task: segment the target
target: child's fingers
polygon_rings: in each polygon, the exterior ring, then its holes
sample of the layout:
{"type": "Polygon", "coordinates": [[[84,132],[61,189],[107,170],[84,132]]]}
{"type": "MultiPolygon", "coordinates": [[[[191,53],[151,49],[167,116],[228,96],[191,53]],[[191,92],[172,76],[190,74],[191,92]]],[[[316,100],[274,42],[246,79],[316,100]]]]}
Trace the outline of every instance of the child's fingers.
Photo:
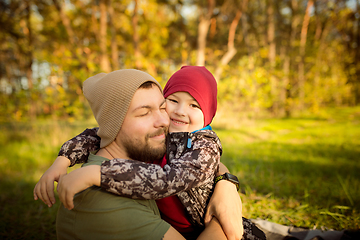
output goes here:
{"type": "Polygon", "coordinates": [[[54,186],[54,181],[48,181],[46,184],[47,194],[49,199],[49,203],[52,205],[55,204],[54,186]]]}
{"type": "Polygon", "coordinates": [[[70,210],[74,208],[73,201],[73,195],[71,194],[67,194],[67,206],[68,210],[70,210]]]}
{"type": "Polygon", "coordinates": [[[36,192],[37,188],[37,184],[36,184],[33,191],[34,200],[38,200],[38,197],[36,192]]]}
{"type": "Polygon", "coordinates": [[[67,193],[63,193],[64,197],[63,195],[63,200],[62,202],[65,208],[69,210],[73,209],[70,207],[71,205],[68,198],[68,194],[67,193]]]}
{"type": "Polygon", "coordinates": [[[74,207],[73,199],[76,192],[75,191],[74,185],[68,183],[69,179],[68,180],[68,175],[65,174],[60,176],[57,188],[58,188],[58,192],[59,200],[61,201],[65,208],[66,208],[69,210],[73,209],[74,207]]]}
{"type": "Polygon", "coordinates": [[[65,207],[69,210],[73,209],[74,205],[73,207],[73,196],[75,195],[71,194],[71,189],[70,191],[69,187],[65,187],[63,191],[64,201],[64,203],[63,201],[65,207]]]}
{"type": "Polygon", "coordinates": [[[37,200],[39,199],[42,200],[45,204],[49,204],[46,202],[46,198],[43,195],[43,190],[42,183],[40,180],[36,185],[34,189],[34,199],[37,200]]]}
{"type": "Polygon", "coordinates": [[[41,196],[40,197],[45,204],[49,206],[47,207],[51,207],[52,205],[49,199],[47,191],[46,183],[47,182],[43,183],[40,190],[41,194],[41,196]]]}
{"type": "Polygon", "coordinates": [[[58,193],[59,199],[62,203],[66,209],[69,209],[69,206],[67,198],[67,194],[66,187],[63,187],[63,176],[60,176],[60,177],[57,188],[58,188],[58,193]]]}

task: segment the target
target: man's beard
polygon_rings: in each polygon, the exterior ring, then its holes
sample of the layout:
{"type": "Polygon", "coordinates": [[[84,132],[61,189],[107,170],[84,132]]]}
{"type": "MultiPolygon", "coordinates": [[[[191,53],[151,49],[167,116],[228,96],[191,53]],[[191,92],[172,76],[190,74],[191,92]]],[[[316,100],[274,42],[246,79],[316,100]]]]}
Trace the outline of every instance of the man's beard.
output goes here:
{"type": "Polygon", "coordinates": [[[130,159],[137,160],[143,162],[152,163],[162,159],[166,152],[166,143],[165,138],[161,144],[159,144],[157,148],[155,148],[149,144],[149,138],[160,135],[164,133],[167,138],[168,128],[162,128],[164,129],[160,129],[154,133],[146,135],[144,143],[139,143],[138,141],[134,141],[129,137],[128,136],[121,138],[122,143],[125,148],[127,155],[130,159]]]}

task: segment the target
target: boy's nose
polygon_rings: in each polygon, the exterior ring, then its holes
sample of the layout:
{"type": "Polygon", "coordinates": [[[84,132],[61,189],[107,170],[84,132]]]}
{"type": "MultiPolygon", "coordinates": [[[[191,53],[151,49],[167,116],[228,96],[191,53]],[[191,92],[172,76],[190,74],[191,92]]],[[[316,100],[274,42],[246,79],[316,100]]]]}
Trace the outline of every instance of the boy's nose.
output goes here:
{"type": "Polygon", "coordinates": [[[182,106],[178,106],[175,110],[174,112],[178,115],[181,116],[185,116],[185,112],[183,107],[182,106]]]}

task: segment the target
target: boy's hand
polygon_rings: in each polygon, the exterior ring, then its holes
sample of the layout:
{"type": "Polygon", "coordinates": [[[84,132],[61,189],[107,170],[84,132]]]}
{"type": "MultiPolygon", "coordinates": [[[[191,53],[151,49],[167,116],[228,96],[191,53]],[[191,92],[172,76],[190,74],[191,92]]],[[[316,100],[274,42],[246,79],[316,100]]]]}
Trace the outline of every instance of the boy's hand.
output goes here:
{"type": "Polygon", "coordinates": [[[33,192],[34,196],[34,200],[38,200],[39,198],[46,204],[50,207],[56,202],[54,194],[54,182],[59,180],[60,176],[66,174],[67,172],[67,168],[70,164],[70,162],[67,158],[59,156],[54,162],[50,168],[43,174],[39,181],[35,186],[33,192]]]}
{"type": "Polygon", "coordinates": [[[60,201],[63,203],[64,207],[70,210],[74,208],[73,198],[75,194],[84,190],[94,185],[100,186],[101,180],[100,166],[96,165],[92,165],[80,168],[73,171],[68,174],[60,176],[59,182],[57,188],[60,201]]]}
{"type": "Polygon", "coordinates": [[[243,234],[242,211],[242,203],[239,195],[236,188],[235,184],[225,180],[222,180],[217,183],[215,187],[214,192],[211,198],[205,215],[205,225],[209,224],[209,223],[214,215],[219,221],[226,235],[228,240],[236,240],[241,239],[243,234]]]}

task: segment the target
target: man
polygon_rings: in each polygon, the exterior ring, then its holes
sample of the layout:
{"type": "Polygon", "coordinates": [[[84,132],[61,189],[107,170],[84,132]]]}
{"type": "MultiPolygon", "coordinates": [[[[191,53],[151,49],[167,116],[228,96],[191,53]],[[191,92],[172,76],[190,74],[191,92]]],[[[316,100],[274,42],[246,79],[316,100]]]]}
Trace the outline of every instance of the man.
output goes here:
{"type": "MultiPolygon", "coordinates": [[[[136,70],[121,70],[106,74],[99,74],[86,80],[83,88],[85,96],[89,102],[99,126],[98,134],[101,138],[101,149],[94,155],[90,155],[87,164],[95,167],[105,160],[109,160],[114,158],[133,159],[144,161],[159,160],[165,153],[165,137],[168,131],[169,119],[165,109],[165,102],[160,86],[154,78],[143,72],[136,70]]],[[[117,196],[100,189],[99,187],[93,186],[76,195],[74,199],[74,209],[70,211],[61,205],[58,212],[56,224],[58,239],[184,239],[181,235],[167,223],[161,219],[154,200],[135,200],[117,196]]],[[[222,231],[217,221],[211,221],[211,225],[199,236],[205,238],[207,234],[213,234],[213,229],[222,231]]],[[[59,179],[71,182],[68,178],[71,174],[59,179]]],[[[100,178],[100,174],[94,174],[93,178],[100,178]]]]}

